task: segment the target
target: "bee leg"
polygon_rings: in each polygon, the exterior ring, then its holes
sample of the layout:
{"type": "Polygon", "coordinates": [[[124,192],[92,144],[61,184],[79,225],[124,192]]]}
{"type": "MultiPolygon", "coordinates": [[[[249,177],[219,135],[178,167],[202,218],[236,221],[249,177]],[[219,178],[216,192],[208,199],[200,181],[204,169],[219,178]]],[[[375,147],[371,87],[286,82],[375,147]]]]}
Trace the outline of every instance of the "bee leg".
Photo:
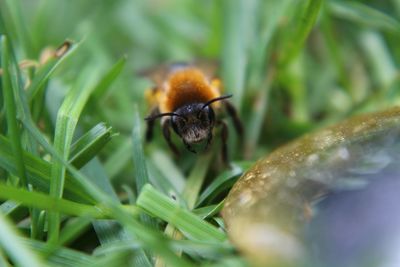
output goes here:
{"type": "Polygon", "coordinates": [[[240,139],[243,139],[244,132],[242,123],[237,113],[237,111],[235,107],[228,101],[225,101],[224,104],[225,104],[225,108],[228,114],[233,120],[234,127],[240,139]]]}
{"type": "Polygon", "coordinates": [[[218,121],[217,123],[221,128],[220,136],[221,140],[221,150],[222,160],[225,165],[229,165],[227,146],[228,132],[228,128],[225,122],[223,121],[218,121]]]}
{"type": "Polygon", "coordinates": [[[170,119],[166,119],[162,124],[162,127],[163,135],[165,139],[166,140],[168,145],[175,155],[179,156],[179,152],[177,148],[173,142],[172,142],[170,134],[170,119]]]}
{"type": "Polygon", "coordinates": [[[209,147],[212,141],[213,136],[212,134],[212,130],[208,135],[206,142],[206,144],[204,150],[204,151],[208,150],[209,147]]]}
{"type": "MultiPolygon", "coordinates": [[[[150,142],[152,140],[153,136],[153,132],[155,124],[155,120],[148,120],[147,123],[146,133],[145,138],[146,136],[146,142],[150,142]]],[[[150,117],[154,116],[160,113],[158,108],[153,108],[149,116],[150,117]]]]}

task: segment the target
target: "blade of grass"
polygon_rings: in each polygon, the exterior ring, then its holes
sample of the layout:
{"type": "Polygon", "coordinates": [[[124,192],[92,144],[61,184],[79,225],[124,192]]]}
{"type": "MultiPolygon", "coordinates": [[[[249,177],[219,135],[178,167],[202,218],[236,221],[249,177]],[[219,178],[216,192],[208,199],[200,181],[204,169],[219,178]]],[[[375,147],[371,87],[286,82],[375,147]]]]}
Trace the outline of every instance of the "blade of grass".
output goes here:
{"type": "Polygon", "coordinates": [[[182,194],[185,201],[189,210],[193,209],[204,181],[208,169],[212,158],[214,153],[209,153],[200,155],[196,162],[196,164],[193,169],[188,178],[185,186],[184,191],[182,194]]]}
{"type": "MultiPolygon", "coordinates": [[[[30,154],[31,153],[25,152],[24,157],[26,169],[30,182],[36,189],[41,191],[48,192],[50,180],[51,170],[51,165],[50,163],[30,154]]],[[[17,175],[17,169],[16,164],[14,158],[12,154],[12,150],[10,142],[4,137],[0,135],[0,166],[12,174],[17,175]]],[[[71,199],[82,202],[89,203],[94,203],[93,199],[83,190],[79,184],[75,182],[71,179],[71,175],[67,173],[66,177],[65,192],[65,196],[71,199]]]]}
{"type": "MultiPolygon", "coordinates": [[[[0,183],[0,199],[8,199],[16,201],[26,206],[33,207],[50,211],[54,211],[69,215],[76,216],[88,216],[92,218],[105,218],[109,215],[107,211],[98,206],[92,206],[71,201],[63,199],[51,197],[47,195],[42,193],[29,191],[0,183]]],[[[125,210],[133,213],[131,215],[136,216],[140,213],[134,206],[131,206],[125,210]]]]}
{"type": "Polygon", "coordinates": [[[136,104],[134,107],[134,117],[132,133],[133,149],[133,160],[135,171],[136,193],[139,194],[145,184],[149,183],[148,173],[147,172],[146,161],[145,161],[143,148],[141,135],[142,135],[141,125],[143,120],[140,116],[138,107],[136,104]]]}
{"type": "MultiPolygon", "coordinates": [[[[209,153],[200,155],[196,162],[196,163],[186,182],[185,186],[182,193],[182,196],[184,203],[189,210],[193,210],[201,188],[205,179],[207,171],[209,167],[214,151],[210,151],[209,153]]],[[[182,234],[177,230],[173,224],[169,223],[165,229],[165,234],[169,237],[178,240],[182,238],[182,234]]],[[[162,260],[158,259],[156,261],[156,267],[161,267],[166,266],[162,260]]],[[[181,254],[181,251],[178,251],[178,254],[181,254]]]]}
{"type": "MultiPolygon", "coordinates": [[[[93,89],[94,89],[95,77],[92,70],[86,69],[85,75],[81,76],[86,78],[83,85],[79,82],[75,86],[67,95],[58,112],[55,132],[54,147],[59,154],[66,160],[69,158],[70,148],[74,132],[76,126],[81,112],[93,89]]],[[[65,176],[65,166],[56,160],[53,160],[50,187],[50,195],[56,198],[61,198],[63,193],[65,176]]],[[[48,224],[49,230],[49,242],[57,242],[59,233],[60,221],[60,214],[56,212],[50,212],[48,224]]]]}
{"type": "Polygon", "coordinates": [[[371,7],[359,2],[353,1],[329,1],[328,6],[331,12],[338,17],[352,21],[372,28],[390,31],[396,33],[400,33],[400,22],[391,16],[371,7]]]}
{"type": "Polygon", "coordinates": [[[223,190],[232,185],[243,172],[242,168],[236,165],[232,165],[234,167],[224,172],[211,182],[211,183],[202,193],[198,199],[196,206],[199,206],[203,204],[207,200],[209,204],[210,199],[211,200],[218,194],[223,190]]]}
{"type": "Polygon", "coordinates": [[[323,14],[321,17],[321,29],[324,36],[325,41],[329,50],[328,54],[332,59],[338,75],[342,85],[346,91],[348,91],[350,96],[354,99],[354,94],[351,89],[350,84],[349,78],[346,70],[341,49],[340,48],[338,40],[337,40],[332,21],[332,16],[330,8],[326,8],[331,4],[324,6],[323,10],[323,14]]]}
{"type": "Polygon", "coordinates": [[[180,202],[183,202],[182,197],[176,190],[168,178],[166,178],[165,172],[160,170],[159,167],[161,168],[164,165],[160,165],[156,164],[152,161],[148,161],[147,163],[149,175],[149,178],[153,186],[162,192],[166,195],[180,202]]]}
{"type": "MultiPolygon", "coordinates": [[[[139,110],[137,104],[134,107],[134,113],[132,135],[132,142],[133,146],[132,157],[134,165],[134,173],[136,188],[136,194],[139,195],[143,188],[145,184],[149,183],[149,179],[147,169],[143,148],[141,135],[142,137],[141,125],[143,120],[139,114],[139,110]]],[[[143,223],[152,227],[155,227],[157,224],[155,220],[146,214],[141,214],[140,218],[143,223]]],[[[145,251],[141,251],[137,258],[138,261],[143,262],[143,264],[149,265],[149,260],[147,255],[145,251]]]]}
{"type": "Polygon", "coordinates": [[[21,241],[20,243],[20,238],[18,233],[14,226],[0,213],[0,246],[7,254],[13,261],[17,266],[27,266],[38,267],[45,266],[44,262],[31,250],[26,247],[21,241]]]}
{"type": "Polygon", "coordinates": [[[3,255],[3,251],[0,250],[0,266],[7,267],[11,267],[10,263],[9,262],[6,258],[4,254],[3,255]]]}
{"type": "Polygon", "coordinates": [[[21,3],[17,1],[10,0],[6,0],[5,2],[7,6],[13,20],[16,32],[15,33],[18,38],[20,41],[24,49],[25,54],[27,58],[33,58],[34,55],[36,51],[34,43],[31,35],[26,26],[28,25],[24,20],[24,16],[22,15],[20,6],[19,6],[21,3]]]}
{"type": "Polygon", "coordinates": [[[257,6],[257,1],[251,0],[225,0],[223,3],[221,18],[223,18],[224,31],[222,56],[221,60],[222,64],[222,75],[225,86],[234,96],[233,101],[236,107],[240,110],[244,93],[245,76],[247,61],[247,49],[253,33],[252,31],[254,19],[253,12],[257,6]]]}
{"type": "Polygon", "coordinates": [[[1,213],[9,218],[15,222],[18,222],[24,220],[29,214],[28,210],[24,207],[18,203],[11,200],[7,200],[0,205],[0,213],[1,213]]]}
{"type": "Polygon", "coordinates": [[[75,167],[79,168],[83,166],[98,154],[99,151],[111,140],[112,134],[112,128],[105,125],[105,123],[99,123],[90,130],[85,134],[78,139],[77,141],[72,144],[71,148],[70,157],[70,161],[75,167]]]}
{"type": "Polygon", "coordinates": [[[60,232],[60,236],[58,244],[58,246],[67,245],[71,243],[88,229],[90,228],[93,219],[89,217],[85,216],[82,217],[74,218],[73,218],[68,221],[65,225],[60,232]]]}
{"type": "MultiPolygon", "coordinates": [[[[71,143],[73,135],[77,122],[82,111],[92,92],[98,90],[108,87],[122,68],[124,60],[119,62],[123,62],[115,64],[95,85],[95,76],[92,68],[87,68],[87,76],[83,75],[80,77],[84,77],[84,87],[78,84],[66,97],[61,106],[57,115],[56,130],[54,143],[56,151],[62,155],[65,159],[69,157],[71,143]]],[[[61,197],[63,192],[65,173],[65,166],[58,161],[55,161],[52,170],[52,177],[50,187],[50,194],[55,197],[61,197]]],[[[60,223],[60,218],[58,213],[49,213],[49,242],[56,241],[58,238],[60,223]]]]}
{"type": "Polygon", "coordinates": [[[270,49],[272,39],[276,31],[279,30],[280,23],[285,15],[287,17],[288,9],[292,8],[293,0],[273,0],[271,1],[266,1],[259,3],[260,7],[257,14],[261,28],[258,35],[254,37],[254,43],[251,47],[251,56],[249,62],[249,86],[248,90],[264,91],[266,89],[259,89],[260,84],[262,84],[265,79],[265,73],[271,71],[266,69],[266,64],[268,63],[272,49],[270,49]]]}
{"type": "Polygon", "coordinates": [[[194,215],[195,214],[204,220],[213,216],[220,212],[223,207],[224,203],[224,201],[221,201],[219,204],[207,206],[196,209],[193,210],[194,215]]]}
{"type": "Polygon", "coordinates": [[[282,55],[283,55],[280,61],[280,66],[285,67],[298,55],[303,47],[306,40],[317,19],[319,13],[323,2],[323,0],[308,0],[305,10],[302,16],[298,27],[293,37],[291,37],[285,49],[283,49],[282,55]]]}
{"type": "Polygon", "coordinates": [[[139,196],[137,202],[138,207],[142,208],[147,212],[175,226],[187,236],[188,238],[200,241],[221,242],[226,240],[226,235],[210,224],[202,220],[192,213],[180,207],[172,200],[157,191],[149,184],[146,184],[142,190],[142,192],[139,196]]]}
{"type": "Polygon", "coordinates": [[[119,139],[121,142],[111,155],[107,158],[105,164],[104,162],[104,167],[108,176],[111,179],[115,178],[123,169],[128,163],[131,163],[133,147],[131,138],[125,138],[122,136],[120,136],[119,139]]]}
{"type": "MultiPolygon", "coordinates": [[[[153,151],[150,156],[150,161],[158,170],[164,174],[163,179],[169,180],[169,184],[173,187],[169,189],[179,193],[183,191],[185,183],[186,183],[185,178],[182,172],[169,156],[165,152],[159,150],[153,151]]],[[[165,191],[169,191],[168,188],[164,188],[165,191]]]]}
{"type": "MultiPolygon", "coordinates": [[[[95,258],[87,254],[70,249],[62,247],[53,247],[54,253],[47,258],[48,262],[57,266],[73,267],[80,266],[87,266],[95,262],[95,258]]],[[[33,251],[35,251],[43,255],[48,255],[49,248],[46,243],[39,241],[31,239],[23,238],[19,238],[18,241],[33,251]]],[[[23,266],[32,266],[28,264],[23,266]]]]}
{"type": "MultiPolygon", "coordinates": [[[[134,107],[134,119],[133,123],[132,136],[133,152],[132,154],[134,166],[134,173],[136,188],[136,193],[138,196],[142,189],[145,184],[149,183],[149,179],[147,169],[143,148],[141,135],[142,136],[141,126],[143,119],[140,117],[138,107],[136,104],[134,107]]],[[[140,219],[146,224],[155,226],[156,222],[148,216],[144,215],[140,219]]]]}
{"type": "Polygon", "coordinates": [[[118,60],[111,68],[102,80],[102,83],[98,86],[97,86],[93,92],[93,97],[98,100],[105,94],[107,90],[110,86],[120,74],[124,68],[127,60],[127,56],[124,56],[118,60]]]}
{"type": "Polygon", "coordinates": [[[32,81],[26,90],[27,92],[28,101],[31,103],[36,96],[44,87],[46,83],[57,68],[59,68],[66,60],[68,58],[77,50],[81,43],[72,43],[67,52],[58,57],[52,58],[42,66],[39,67],[32,81]]]}
{"type": "Polygon", "coordinates": [[[8,134],[9,138],[10,138],[15,161],[18,175],[21,180],[22,186],[27,187],[27,180],[25,168],[19,128],[16,118],[16,110],[14,94],[17,93],[13,87],[11,83],[10,74],[10,68],[11,68],[9,60],[10,56],[10,52],[8,46],[8,42],[6,37],[2,35],[1,40],[1,47],[2,55],[1,53],[3,74],[2,77],[2,86],[7,118],[8,134]]]}
{"type": "Polygon", "coordinates": [[[364,31],[360,36],[359,41],[360,45],[364,52],[366,58],[368,59],[370,67],[372,70],[373,77],[376,79],[377,83],[383,90],[387,90],[392,83],[398,78],[398,69],[389,50],[384,41],[384,37],[379,33],[375,31],[364,31]]]}

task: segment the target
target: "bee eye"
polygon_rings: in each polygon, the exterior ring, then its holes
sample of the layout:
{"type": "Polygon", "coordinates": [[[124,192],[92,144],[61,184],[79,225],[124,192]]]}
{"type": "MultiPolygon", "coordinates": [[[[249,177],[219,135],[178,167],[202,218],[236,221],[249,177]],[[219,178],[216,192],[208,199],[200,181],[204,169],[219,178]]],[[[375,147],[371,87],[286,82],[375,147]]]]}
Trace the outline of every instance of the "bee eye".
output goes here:
{"type": "Polygon", "coordinates": [[[186,123],[185,119],[180,117],[176,117],[174,121],[175,124],[180,128],[184,127],[186,123]]]}
{"type": "Polygon", "coordinates": [[[198,113],[197,118],[203,121],[208,120],[209,116],[209,114],[208,110],[202,109],[204,110],[202,110],[198,113]]]}

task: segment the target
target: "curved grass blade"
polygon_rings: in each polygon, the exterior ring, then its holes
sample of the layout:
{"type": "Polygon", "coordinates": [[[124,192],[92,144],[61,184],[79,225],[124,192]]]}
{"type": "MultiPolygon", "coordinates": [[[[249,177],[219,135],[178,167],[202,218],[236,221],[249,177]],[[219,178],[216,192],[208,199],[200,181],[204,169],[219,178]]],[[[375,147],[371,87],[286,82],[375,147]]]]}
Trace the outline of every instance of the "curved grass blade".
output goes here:
{"type": "Polygon", "coordinates": [[[17,266],[25,266],[40,267],[45,265],[36,254],[31,251],[33,250],[28,249],[20,240],[19,234],[12,224],[0,213],[0,246],[13,261],[17,266]]]}
{"type": "MultiPolygon", "coordinates": [[[[36,189],[44,192],[48,192],[49,188],[50,179],[51,171],[51,165],[50,163],[31,154],[27,152],[24,152],[24,157],[27,174],[30,182],[36,189]]],[[[4,137],[0,135],[0,166],[12,174],[17,175],[17,167],[14,158],[12,154],[12,150],[10,142],[4,137]]],[[[78,184],[71,179],[71,175],[67,173],[66,175],[65,192],[65,197],[77,201],[87,203],[94,203],[93,198],[78,184]]]]}
{"type": "Polygon", "coordinates": [[[83,166],[98,154],[99,151],[111,140],[112,134],[112,127],[107,127],[105,123],[99,123],[90,130],[76,141],[76,142],[72,144],[71,148],[70,157],[70,161],[75,167],[80,168],[83,166]]]}
{"type": "Polygon", "coordinates": [[[203,204],[207,201],[209,204],[213,199],[214,197],[223,191],[223,190],[231,187],[242,173],[243,169],[236,165],[232,165],[234,167],[224,172],[219,176],[203,191],[198,200],[196,206],[199,206],[203,204]]]}
{"type": "Polygon", "coordinates": [[[198,216],[204,220],[213,216],[220,212],[223,207],[224,203],[224,201],[222,201],[218,204],[212,205],[203,207],[196,209],[193,210],[193,214],[194,213],[198,216]]]}
{"type": "Polygon", "coordinates": [[[102,82],[97,86],[93,92],[93,97],[97,99],[99,99],[105,94],[107,90],[114,81],[119,75],[124,68],[127,58],[125,55],[124,57],[120,58],[111,68],[106,75],[102,78],[102,82]]]}
{"type": "MultiPolygon", "coordinates": [[[[85,104],[94,88],[95,80],[96,78],[91,69],[86,69],[85,75],[81,77],[85,77],[85,81],[79,81],[71,91],[67,95],[58,112],[55,132],[54,145],[55,150],[66,160],[69,158],[71,144],[74,132],[80,115],[83,109],[85,104]]],[[[56,160],[53,160],[50,187],[50,195],[57,198],[61,198],[63,193],[65,177],[65,166],[56,160]]],[[[58,240],[58,238],[60,223],[60,217],[59,213],[50,212],[49,215],[49,238],[50,242],[58,240]]]]}
{"type": "Polygon", "coordinates": [[[245,74],[248,57],[247,52],[252,29],[254,28],[253,21],[253,12],[257,6],[257,1],[251,0],[225,0],[223,3],[223,7],[221,10],[225,13],[220,15],[224,20],[224,29],[222,63],[222,75],[225,85],[235,97],[232,99],[239,111],[240,110],[245,88],[245,74]]]}
{"type": "MultiPolygon", "coordinates": [[[[29,207],[33,207],[50,211],[54,211],[69,215],[76,216],[87,216],[93,218],[106,218],[109,216],[108,211],[98,206],[93,206],[79,203],[63,199],[55,198],[42,193],[29,191],[22,189],[17,188],[13,186],[2,184],[0,184],[0,199],[8,199],[16,201],[24,205],[29,207]]],[[[125,210],[133,213],[132,215],[136,216],[139,214],[139,210],[134,208],[135,207],[131,206],[125,210]]]]}
{"type": "Polygon", "coordinates": [[[177,227],[185,235],[191,239],[200,241],[221,242],[226,240],[226,235],[210,224],[202,220],[192,213],[180,207],[171,199],[155,190],[149,183],[143,187],[142,192],[139,196],[137,202],[138,207],[142,208],[149,213],[177,227]]]}
{"type": "Polygon", "coordinates": [[[57,57],[57,56],[52,58],[37,70],[33,79],[27,90],[28,101],[31,102],[35,97],[44,87],[44,86],[56,69],[79,47],[81,43],[71,43],[69,48],[67,52],[57,57]]]}
{"type": "MultiPolygon", "coordinates": [[[[37,252],[45,256],[48,256],[47,260],[50,264],[54,264],[54,266],[72,267],[81,266],[87,266],[92,264],[95,262],[95,258],[87,254],[63,247],[58,247],[56,246],[52,248],[54,251],[49,257],[48,254],[49,248],[47,244],[43,242],[31,239],[23,238],[19,238],[19,242],[32,250],[37,252]]],[[[31,266],[30,264],[25,266],[31,266]]]]}
{"type": "MultiPolygon", "coordinates": [[[[134,107],[134,119],[132,132],[133,154],[132,154],[134,166],[134,170],[136,189],[136,193],[139,195],[144,185],[149,183],[149,179],[147,169],[143,148],[141,134],[142,134],[141,129],[141,125],[143,121],[139,114],[138,106],[136,104],[134,107]]],[[[153,219],[145,215],[141,217],[142,222],[149,225],[156,225],[156,223],[153,219]]]]}
{"type": "Polygon", "coordinates": [[[15,30],[13,32],[13,36],[19,39],[23,47],[26,57],[32,58],[36,51],[35,47],[34,40],[31,35],[31,32],[27,28],[27,24],[23,15],[21,11],[21,6],[20,8],[21,3],[17,1],[7,0],[4,1],[13,20],[12,19],[15,28],[9,27],[6,28],[8,33],[10,34],[10,30],[15,30]]]}
{"type": "Polygon", "coordinates": [[[329,9],[335,16],[355,22],[372,28],[390,31],[399,34],[400,32],[400,22],[394,18],[376,9],[370,7],[362,3],[353,1],[329,1],[328,4],[329,9]]]}
{"type": "Polygon", "coordinates": [[[10,52],[8,46],[8,42],[6,37],[2,35],[1,40],[1,63],[3,71],[2,80],[2,86],[7,118],[8,134],[10,138],[15,161],[17,169],[18,176],[21,180],[22,185],[25,187],[27,186],[27,180],[22,149],[20,132],[18,124],[16,118],[16,108],[14,94],[19,92],[13,88],[10,77],[10,70],[11,68],[9,58],[10,60],[10,52]]]}
{"type": "Polygon", "coordinates": [[[300,24],[293,37],[288,44],[286,48],[282,53],[283,56],[280,61],[280,65],[284,67],[288,65],[299,53],[304,45],[305,41],[309,34],[316,21],[322,5],[323,0],[309,0],[306,6],[306,8],[300,20],[300,24]]]}
{"type": "MultiPolygon", "coordinates": [[[[92,92],[98,90],[98,88],[104,88],[109,86],[116,76],[115,69],[120,70],[123,68],[119,66],[123,63],[118,63],[96,83],[95,71],[91,68],[86,69],[87,75],[83,75],[80,77],[84,77],[83,86],[78,83],[66,97],[59,110],[57,115],[56,130],[54,143],[54,147],[59,154],[65,159],[69,158],[71,144],[73,135],[77,122],[82,111],[92,92]]],[[[50,194],[55,197],[61,197],[63,191],[65,175],[65,167],[60,161],[55,161],[52,170],[52,178],[50,186],[50,194]]],[[[58,239],[60,220],[59,214],[55,213],[50,213],[49,220],[49,235],[50,241],[58,239]]]]}
{"type": "Polygon", "coordinates": [[[182,195],[184,199],[189,210],[192,210],[194,207],[200,191],[204,181],[214,153],[210,153],[214,151],[209,151],[211,152],[206,154],[200,155],[196,162],[196,164],[190,174],[188,178],[182,195]]]}
{"type": "Polygon", "coordinates": [[[136,193],[139,194],[145,184],[149,183],[148,172],[147,173],[146,161],[145,161],[143,148],[141,134],[142,136],[141,125],[143,120],[139,114],[139,110],[137,104],[134,107],[134,120],[133,124],[134,126],[132,130],[133,152],[132,157],[133,155],[133,160],[135,171],[136,193]]]}

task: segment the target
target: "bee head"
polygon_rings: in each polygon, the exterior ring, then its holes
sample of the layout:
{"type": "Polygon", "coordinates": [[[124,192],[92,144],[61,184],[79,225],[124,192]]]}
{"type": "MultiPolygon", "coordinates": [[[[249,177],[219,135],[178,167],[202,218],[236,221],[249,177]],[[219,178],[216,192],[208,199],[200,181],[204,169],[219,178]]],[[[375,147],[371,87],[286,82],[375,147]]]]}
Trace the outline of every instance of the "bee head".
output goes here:
{"type": "Polygon", "coordinates": [[[193,103],[181,107],[174,112],[177,115],[173,115],[171,121],[172,127],[177,134],[182,138],[185,143],[189,144],[193,144],[201,142],[206,139],[211,133],[214,125],[215,119],[214,111],[210,106],[206,106],[202,103],[193,103]]]}
{"type": "Polygon", "coordinates": [[[215,123],[215,115],[213,110],[211,106],[212,103],[231,97],[233,95],[227,95],[212,99],[204,103],[193,103],[187,104],[177,109],[173,112],[164,113],[158,114],[154,116],[146,118],[146,120],[153,120],[162,117],[167,116],[171,116],[171,123],[172,127],[177,134],[181,137],[184,143],[189,145],[199,143],[206,139],[210,140],[209,138],[212,133],[213,128],[215,123]]]}

